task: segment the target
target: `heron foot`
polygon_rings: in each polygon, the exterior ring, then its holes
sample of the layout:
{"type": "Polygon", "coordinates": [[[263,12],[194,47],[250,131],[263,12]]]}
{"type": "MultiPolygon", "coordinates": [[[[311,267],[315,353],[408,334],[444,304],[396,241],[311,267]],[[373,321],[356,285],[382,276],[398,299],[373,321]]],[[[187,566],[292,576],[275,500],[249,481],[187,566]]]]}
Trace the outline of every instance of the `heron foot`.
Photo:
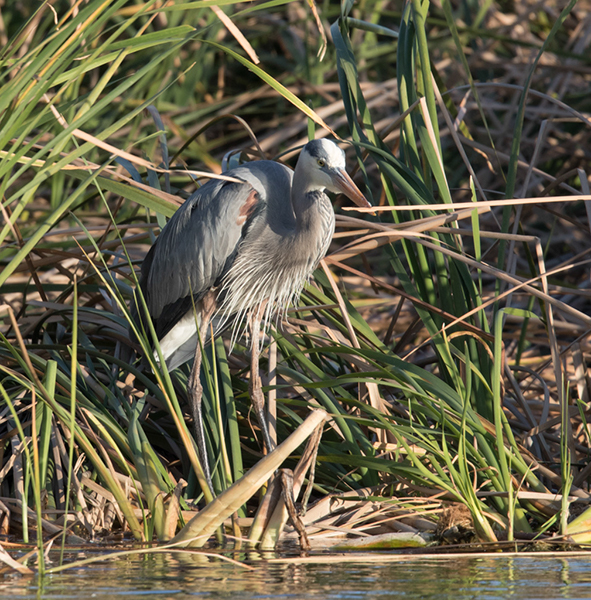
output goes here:
{"type": "Polygon", "coordinates": [[[306,556],[310,550],[311,546],[307,535],[305,527],[297,510],[296,511],[293,486],[294,474],[290,469],[280,469],[279,474],[281,485],[281,493],[291,522],[299,537],[301,552],[302,555],[306,556]]]}

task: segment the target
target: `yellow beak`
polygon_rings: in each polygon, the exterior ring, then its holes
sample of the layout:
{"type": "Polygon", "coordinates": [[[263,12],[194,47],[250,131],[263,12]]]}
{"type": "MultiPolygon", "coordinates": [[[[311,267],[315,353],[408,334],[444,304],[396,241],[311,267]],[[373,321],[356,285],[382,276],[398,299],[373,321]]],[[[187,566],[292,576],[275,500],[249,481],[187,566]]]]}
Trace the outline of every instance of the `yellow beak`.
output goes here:
{"type": "Polygon", "coordinates": [[[358,206],[363,207],[371,207],[371,205],[364,196],[344,169],[337,169],[333,174],[333,183],[338,190],[344,194],[358,206]]]}

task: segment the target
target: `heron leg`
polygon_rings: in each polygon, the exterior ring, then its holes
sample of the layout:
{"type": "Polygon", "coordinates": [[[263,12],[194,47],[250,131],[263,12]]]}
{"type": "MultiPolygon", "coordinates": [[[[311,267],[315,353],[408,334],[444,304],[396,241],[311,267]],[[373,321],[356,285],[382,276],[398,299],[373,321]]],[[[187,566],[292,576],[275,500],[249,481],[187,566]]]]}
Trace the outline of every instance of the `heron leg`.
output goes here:
{"type": "Polygon", "coordinates": [[[198,339],[196,348],[194,362],[189,378],[187,388],[188,395],[191,405],[191,410],[194,422],[195,435],[199,456],[206,479],[212,495],[214,495],[212,481],[205,440],[202,405],[203,388],[200,379],[200,374],[202,361],[202,343],[204,345],[210,321],[216,307],[215,296],[210,292],[202,299],[200,335],[201,335],[201,344],[198,339]]]}
{"type": "Polygon", "coordinates": [[[260,327],[266,306],[266,301],[264,301],[250,313],[251,351],[251,369],[249,387],[249,393],[252,405],[262,430],[265,446],[270,453],[275,447],[271,439],[265,415],[265,399],[262,390],[262,384],[259,371],[260,341],[260,327]]]}

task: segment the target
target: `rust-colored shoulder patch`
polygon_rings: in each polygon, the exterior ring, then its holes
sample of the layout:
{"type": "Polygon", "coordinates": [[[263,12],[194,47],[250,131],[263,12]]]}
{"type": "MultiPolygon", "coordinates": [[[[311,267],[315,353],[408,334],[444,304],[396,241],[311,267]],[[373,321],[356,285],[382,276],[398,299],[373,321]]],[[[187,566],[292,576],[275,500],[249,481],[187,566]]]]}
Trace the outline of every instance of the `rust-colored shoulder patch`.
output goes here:
{"type": "Polygon", "coordinates": [[[247,220],[252,216],[257,205],[259,200],[259,196],[258,192],[254,189],[252,189],[251,193],[250,193],[241,207],[239,212],[239,216],[237,220],[237,223],[241,228],[247,220]]]}

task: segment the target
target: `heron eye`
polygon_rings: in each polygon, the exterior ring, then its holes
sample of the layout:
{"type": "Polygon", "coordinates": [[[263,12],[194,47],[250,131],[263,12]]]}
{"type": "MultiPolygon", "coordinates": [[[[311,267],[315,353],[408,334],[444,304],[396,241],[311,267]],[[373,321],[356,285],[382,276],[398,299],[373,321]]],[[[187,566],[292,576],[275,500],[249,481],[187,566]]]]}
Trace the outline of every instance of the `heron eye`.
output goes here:
{"type": "Polygon", "coordinates": [[[324,167],[325,165],[325,160],[323,159],[319,159],[318,158],[317,163],[319,167],[324,167]]]}

